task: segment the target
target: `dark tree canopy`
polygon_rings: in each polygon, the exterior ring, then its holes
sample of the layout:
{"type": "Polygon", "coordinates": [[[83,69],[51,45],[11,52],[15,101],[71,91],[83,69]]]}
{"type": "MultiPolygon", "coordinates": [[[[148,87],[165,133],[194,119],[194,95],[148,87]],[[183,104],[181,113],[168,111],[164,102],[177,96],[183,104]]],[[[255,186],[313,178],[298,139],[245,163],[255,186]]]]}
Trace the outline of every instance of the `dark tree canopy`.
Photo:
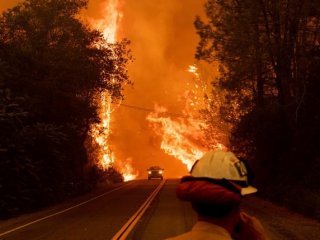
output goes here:
{"type": "Polygon", "coordinates": [[[113,44],[107,44],[100,32],[91,29],[80,21],[78,17],[79,11],[87,6],[87,0],[26,0],[17,6],[2,13],[0,20],[0,125],[1,132],[0,141],[0,212],[4,214],[20,208],[26,209],[46,204],[63,198],[77,189],[69,189],[81,184],[83,189],[86,184],[85,165],[87,161],[87,155],[84,143],[89,131],[91,124],[98,121],[97,106],[98,102],[93,99],[100,92],[106,91],[115,99],[122,98],[122,88],[124,84],[129,83],[126,68],[127,63],[130,58],[127,48],[128,40],[113,44]]]}
{"type": "MultiPolygon", "coordinates": [[[[242,1],[232,0],[223,1],[219,0],[208,0],[205,6],[207,22],[197,17],[195,24],[200,40],[196,54],[198,59],[210,62],[215,61],[219,62],[221,71],[219,77],[220,87],[229,91],[224,104],[220,109],[220,113],[225,120],[233,123],[231,140],[234,150],[250,159],[256,168],[258,179],[262,185],[267,183],[286,188],[294,183],[302,187],[297,189],[310,189],[319,191],[319,181],[320,161],[320,122],[320,70],[319,66],[320,54],[320,2],[315,0],[308,1],[300,0],[246,0],[242,1]],[[229,117],[235,115],[232,105],[235,101],[239,105],[240,119],[229,117]]],[[[288,191],[288,195],[297,193],[288,191]]],[[[261,188],[267,189],[268,185],[261,188]]]]}

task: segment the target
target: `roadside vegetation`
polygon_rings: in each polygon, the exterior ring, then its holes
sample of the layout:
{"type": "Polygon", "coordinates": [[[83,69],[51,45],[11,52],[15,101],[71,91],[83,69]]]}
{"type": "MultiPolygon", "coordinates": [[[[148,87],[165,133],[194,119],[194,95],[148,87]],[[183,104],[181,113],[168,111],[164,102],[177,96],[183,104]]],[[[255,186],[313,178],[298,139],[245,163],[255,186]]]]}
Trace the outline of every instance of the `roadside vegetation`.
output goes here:
{"type": "Polygon", "coordinates": [[[205,6],[207,19],[196,18],[195,24],[200,40],[196,54],[197,59],[206,61],[210,63],[217,62],[220,66],[220,78],[212,80],[214,99],[219,91],[222,104],[217,106],[217,102],[211,102],[211,107],[202,111],[209,125],[218,111],[222,121],[232,125],[230,145],[233,151],[249,160],[255,173],[255,183],[258,187],[260,195],[282,204],[301,213],[320,219],[320,84],[320,2],[315,0],[306,1],[300,0],[246,0],[242,1],[230,0],[226,1],[214,0],[208,0],[205,6]]]}
{"type": "Polygon", "coordinates": [[[101,172],[88,158],[85,143],[88,136],[91,124],[99,122],[97,111],[98,107],[93,99],[98,92],[107,91],[115,99],[120,99],[123,84],[129,82],[126,70],[126,65],[129,58],[127,48],[128,41],[116,43],[111,45],[106,43],[101,33],[88,27],[79,20],[78,15],[81,9],[87,7],[87,0],[26,0],[17,6],[4,12],[0,16],[0,203],[0,218],[6,218],[19,213],[28,211],[55,203],[67,198],[92,189],[101,177],[110,182],[115,181],[122,181],[122,175],[114,169],[109,169],[105,172],[101,172]]]}

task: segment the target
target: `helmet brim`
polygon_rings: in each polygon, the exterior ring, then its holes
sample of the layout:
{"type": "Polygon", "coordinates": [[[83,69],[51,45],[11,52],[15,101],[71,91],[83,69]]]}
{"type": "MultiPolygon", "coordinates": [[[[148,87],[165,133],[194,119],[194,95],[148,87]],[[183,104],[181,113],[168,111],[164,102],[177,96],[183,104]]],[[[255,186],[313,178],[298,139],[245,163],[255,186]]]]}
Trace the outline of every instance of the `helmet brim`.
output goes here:
{"type": "Polygon", "coordinates": [[[246,187],[242,187],[241,190],[241,195],[243,196],[254,193],[258,191],[258,189],[252,186],[248,186],[246,187]]]}

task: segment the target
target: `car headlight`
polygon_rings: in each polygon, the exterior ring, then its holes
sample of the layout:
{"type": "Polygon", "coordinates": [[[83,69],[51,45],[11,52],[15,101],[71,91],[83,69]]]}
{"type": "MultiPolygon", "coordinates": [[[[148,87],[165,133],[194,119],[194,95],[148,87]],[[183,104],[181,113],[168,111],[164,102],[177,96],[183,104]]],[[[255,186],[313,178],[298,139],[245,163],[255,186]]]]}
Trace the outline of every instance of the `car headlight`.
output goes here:
{"type": "Polygon", "coordinates": [[[164,172],[161,170],[160,169],[159,174],[162,174],[164,172]]]}
{"type": "Polygon", "coordinates": [[[148,174],[151,174],[151,171],[148,171],[148,174]]]}

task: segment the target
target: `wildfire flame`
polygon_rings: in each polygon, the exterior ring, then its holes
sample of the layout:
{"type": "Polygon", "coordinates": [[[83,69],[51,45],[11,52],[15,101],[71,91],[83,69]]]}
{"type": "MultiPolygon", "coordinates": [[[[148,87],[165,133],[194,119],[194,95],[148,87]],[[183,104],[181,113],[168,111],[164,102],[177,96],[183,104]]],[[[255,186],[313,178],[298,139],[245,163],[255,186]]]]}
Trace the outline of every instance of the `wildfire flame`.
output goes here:
{"type": "MultiPolygon", "coordinates": [[[[186,104],[181,116],[173,118],[169,116],[168,110],[162,106],[155,105],[155,111],[151,113],[147,116],[147,120],[151,123],[149,124],[156,134],[162,137],[162,139],[160,147],[168,154],[178,159],[185,164],[188,170],[190,170],[195,161],[201,157],[202,157],[205,152],[208,151],[206,143],[207,139],[203,130],[207,126],[199,117],[199,111],[206,104],[204,100],[204,94],[207,88],[207,85],[201,83],[200,74],[198,73],[198,69],[196,65],[193,65],[189,67],[188,71],[194,75],[195,82],[193,85],[189,83],[187,84],[191,89],[185,92],[184,97],[186,104]]],[[[217,142],[212,148],[217,148],[226,149],[223,143],[217,142]]]]}
{"type": "Polygon", "coordinates": [[[109,93],[105,92],[103,92],[100,96],[100,105],[99,114],[101,121],[101,123],[92,126],[92,135],[94,138],[99,147],[99,149],[97,149],[100,161],[98,162],[98,166],[104,170],[111,166],[114,162],[114,157],[112,152],[110,148],[109,147],[108,141],[110,133],[111,110],[111,97],[109,93]]]}
{"type": "Polygon", "coordinates": [[[93,25],[102,32],[104,37],[108,43],[115,43],[117,39],[117,33],[118,27],[121,21],[122,15],[122,14],[119,9],[119,0],[107,0],[109,1],[105,1],[102,5],[102,12],[104,17],[105,18],[96,20],[97,19],[90,19],[91,24],[93,25]]]}
{"type": "Polygon", "coordinates": [[[122,162],[118,162],[118,167],[122,170],[124,181],[129,181],[135,179],[137,176],[137,171],[134,169],[133,168],[131,162],[132,164],[132,160],[131,158],[127,158],[126,160],[122,162]]]}
{"type": "Polygon", "coordinates": [[[190,170],[194,162],[198,159],[204,154],[205,150],[200,143],[204,141],[204,137],[200,129],[202,123],[198,120],[190,118],[179,117],[175,120],[168,116],[166,116],[167,108],[155,105],[155,111],[149,114],[147,118],[156,134],[162,136],[161,148],[168,154],[175,157],[183,162],[187,167],[190,170]]]}
{"type": "MultiPolygon", "coordinates": [[[[112,99],[111,95],[107,91],[102,93],[98,97],[100,100],[100,105],[99,114],[101,121],[99,124],[93,125],[91,131],[92,135],[99,147],[97,150],[99,157],[99,161],[97,164],[99,167],[105,170],[109,167],[116,165],[120,170],[122,174],[125,181],[134,179],[137,175],[131,165],[131,161],[126,161],[122,162],[118,160],[115,163],[114,155],[109,145],[109,139],[111,131],[110,129],[110,125],[112,109],[111,110],[112,99]]],[[[104,18],[99,20],[89,19],[90,24],[102,32],[105,39],[108,44],[116,43],[117,37],[117,32],[120,21],[122,17],[122,14],[119,9],[119,0],[110,0],[104,2],[102,9],[104,18]]]]}

